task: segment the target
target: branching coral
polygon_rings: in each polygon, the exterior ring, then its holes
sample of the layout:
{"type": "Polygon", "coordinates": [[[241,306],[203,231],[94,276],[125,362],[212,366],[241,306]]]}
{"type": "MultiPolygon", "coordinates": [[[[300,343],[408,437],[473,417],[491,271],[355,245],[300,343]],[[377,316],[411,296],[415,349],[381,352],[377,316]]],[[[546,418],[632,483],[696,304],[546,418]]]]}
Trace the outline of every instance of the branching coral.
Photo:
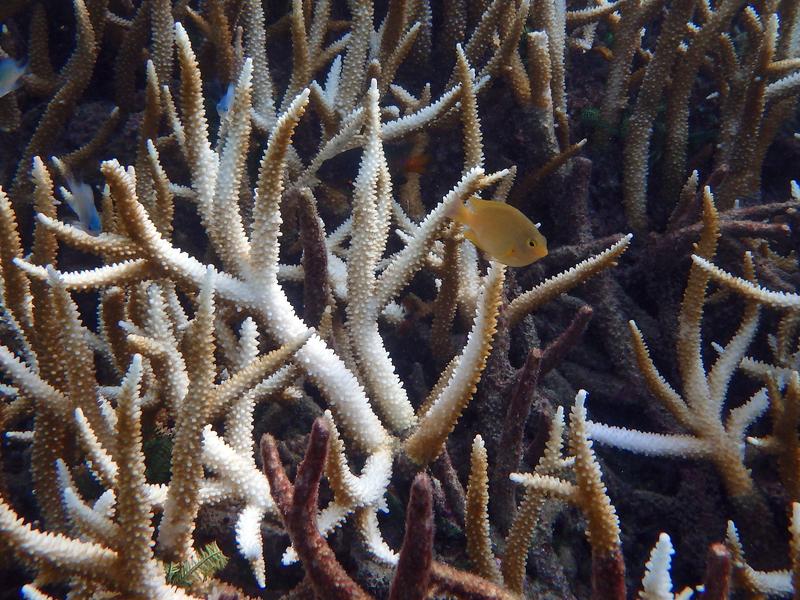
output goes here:
{"type": "MultiPolygon", "coordinates": [[[[679,435],[651,434],[593,423],[590,428],[593,439],[625,449],[656,456],[660,455],[707,458],[716,465],[732,497],[747,497],[754,493],[752,478],[744,464],[741,448],[746,430],[767,408],[766,390],[762,388],[744,404],[733,409],[723,422],[723,410],[730,382],[756,331],[760,311],[757,302],[748,303],[740,326],[711,369],[706,371],[702,358],[700,328],[709,276],[697,266],[692,265],[678,321],[677,352],[685,392],[681,397],[659,373],[651,359],[641,333],[634,323],[630,324],[638,364],[652,393],[671,413],[681,426],[691,432],[691,436],[679,435]]],[[[710,189],[706,187],[703,194],[704,229],[696,249],[701,257],[715,255],[719,229],[718,218],[710,189]]],[[[745,263],[749,278],[754,278],[752,261],[745,263]]]]}
{"type": "MultiPolygon", "coordinates": [[[[9,233],[4,264],[10,298],[7,306],[21,315],[20,342],[36,336],[28,306],[44,304],[29,296],[28,286],[43,290],[63,319],[75,325],[61,334],[76,340],[90,337],[69,302],[69,290],[109,289],[104,295],[101,347],[119,369],[135,351],[146,357],[142,369],[146,391],[144,405],[151,415],[164,408],[174,421],[171,482],[166,488],[138,486],[148,500],[142,505],[164,510],[157,534],[159,555],[186,561],[194,551],[192,534],[200,506],[231,499],[245,501],[235,529],[240,553],[251,562],[258,582],[265,585],[265,571],[258,528],[265,514],[274,510],[266,483],[256,474],[250,446],[242,438],[251,429],[254,400],[272,378],[282,377],[281,362],[295,351],[295,362],[330,401],[334,417],[350,442],[370,455],[359,481],[351,474],[345,458],[332,462],[337,501],[321,513],[319,529],[326,534],[354,509],[373,513],[381,504],[391,467],[390,433],[401,435],[401,451],[422,467],[434,459],[473,393],[491,347],[504,270],[493,264],[475,302],[477,312],[469,342],[444,374],[429,404],[416,417],[377,329],[378,316],[421,265],[450,207],[506,175],[485,176],[479,162],[471,159],[460,182],[419,225],[413,225],[404,247],[377,269],[388,242],[390,218],[400,209],[391,200],[391,179],[381,144],[422,126],[445,110],[445,98],[406,117],[381,124],[379,83],[374,79],[363,96],[356,61],[364,46],[352,46],[340,76],[334,69],[326,86],[327,102],[346,109],[357,96],[365,105],[340,119],[340,127],[304,170],[292,145],[293,133],[308,103],[309,91],[299,89],[307,74],[303,56],[295,56],[295,72],[280,114],[262,118],[273,122],[251,206],[252,222],[245,224],[237,202],[249,146],[254,62],[244,60],[217,143],[211,146],[203,103],[201,74],[186,31],[179,22],[175,27],[175,46],[181,73],[180,116],[170,112],[171,101],[164,88],[160,103],[157,94],[159,73],[169,68],[161,14],[153,23],[157,65],[148,70],[151,116],[142,123],[145,136],[158,136],[158,112],[166,110],[178,148],[189,169],[192,191],[183,191],[166,177],[155,141],[142,137],[148,153],[136,171],[109,160],[101,168],[107,183],[104,217],[106,232],[94,237],[53,219],[50,174],[37,162],[36,194],[42,199],[35,243],[51,247],[55,236],[106,259],[103,267],[68,273],[55,271],[53,253],[25,258],[15,241],[13,215],[6,211],[9,233]],[[278,244],[281,220],[280,204],[287,170],[314,187],[314,170],[354,142],[360,128],[363,156],[355,184],[346,266],[346,291],[336,285],[336,271],[329,269],[335,301],[344,303],[346,338],[335,341],[352,349],[355,362],[348,367],[318,336],[309,337],[279,283],[278,244]],[[177,249],[169,240],[174,194],[190,194],[212,246],[220,258],[221,270],[206,264],[177,249]],[[279,356],[259,357],[253,320],[242,330],[240,343],[230,338],[224,320],[231,306],[251,313],[273,338],[288,344],[279,356]],[[215,341],[230,367],[223,381],[215,358],[215,341]],[[222,436],[208,425],[224,411],[229,411],[222,436]],[[191,320],[184,313],[181,297],[184,289],[196,307],[191,320]],[[217,476],[205,480],[202,466],[217,476]],[[20,280],[18,268],[30,278],[20,280]]],[[[66,456],[65,444],[71,430],[77,430],[99,480],[113,489],[122,473],[115,457],[117,420],[106,396],[118,403],[121,392],[105,392],[99,405],[94,402],[89,348],[84,340],[71,354],[84,358],[59,361],[77,371],[66,380],[76,388],[51,387],[32,353],[26,366],[5,349],[6,369],[26,396],[41,402],[65,394],[79,411],[76,424],[53,435],[34,432],[33,447],[39,453],[50,444],[36,471],[43,482],[53,460],[66,456]]],[[[462,53],[460,78],[469,116],[464,142],[471,156],[481,154],[479,127],[469,73],[462,53]]],[[[61,490],[51,484],[51,522],[59,528],[61,490]]],[[[369,20],[355,23],[351,39],[364,42],[369,20]]],[[[334,242],[326,240],[331,265],[341,264],[334,242]]],[[[129,567],[148,568],[149,550],[129,567]]],[[[250,20],[251,39],[258,44],[258,24],[250,20]]],[[[581,272],[566,283],[573,285],[585,276],[581,272]]],[[[150,520],[142,513],[135,522],[139,526],[150,520]]],[[[17,419],[31,410],[18,410],[17,419]]]]}
{"type": "MultiPolygon", "coordinates": [[[[619,520],[611,501],[590,438],[652,453],[711,459],[734,500],[762,497],[758,479],[744,462],[744,441],[776,457],[782,490],[797,501],[797,294],[791,289],[796,266],[790,251],[797,201],[737,207],[735,198],[761,190],[759,168],[796,102],[798,12],[790,0],[745,8],[737,0],[597,3],[514,0],[295,1],[286,4],[257,0],[75,0],[71,8],[22,2],[1,8],[0,58],[30,56],[30,69],[0,101],[0,126],[17,128],[0,150],[0,355],[3,470],[30,463],[29,477],[0,477],[0,541],[27,567],[25,597],[217,597],[221,578],[240,596],[260,590],[316,598],[526,597],[583,594],[575,576],[544,584],[542,573],[562,573],[555,549],[538,545],[553,523],[552,496],[575,504],[585,519],[592,556],[577,548],[569,569],[590,574],[593,598],[624,598],[625,582],[619,520]],[[516,205],[548,235],[550,255],[532,267],[515,271],[478,252],[449,215],[475,196],[516,205]],[[574,402],[565,453],[563,411],[579,387],[599,388],[600,403],[624,388],[636,403],[645,401],[627,364],[632,347],[644,380],[689,435],[634,432],[587,421],[583,391],[574,402]],[[676,334],[680,395],[655,369],[665,346],[646,310],[675,298],[670,282],[650,283],[684,264],[698,235],[676,334]],[[701,326],[712,280],[744,297],[744,317],[712,368],[705,369],[701,326]],[[687,167],[687,102],[694,88],[720,97],[718,151],[687,167]],[[220,573],[169,585],[169,563],[198,564],[212,539],[231,560],[220,573]],[[781,310],[771,364],[762,361],[757,331],[762,303],[781,310]],[[607,142],[620,121],[627,123],[622,162],[610,167],[588,138],[607,142]],[[604,130],[591,137],[576,114],[594,98],[603,99],[604,130]],[[69,220],[64,204],[99,202],[101,228],[69,220]],[[765,386],[740,406],[733,376],[739,366],[765,386]],[[661,204],[651,203],[647,183],[649,165],[666,181],[661,204]],[[673,145],[658,163],[663,93],[673,145]],[[746,428],[769,408],[773,429],[746,439],[746,428]],[[742,278],[718,266],[747,249],[742,278]],[[306,580],[277,565],[282,550],[284,565],[300,560],[306,580]],[[604,69],[609,59],[608,83],[580,76],[604,69]],[[619,336],[631,316],[635,324],[632,343],[619,336]],[[401,508],[408,492],[404,540],[400,546],[401,508]],[[306,454],[289,484],[298,447],[306,454]],[[527,484],[517,507],[514,482],[527,484]],[[672,189],[696,166],[684,189],[672,189]]],[[[647,569],[642,598],[672,598],[669,538],[660,538],[647,569]]],[[[737,581],[766,581],[730,542],[737,581]]],[[[728,580],[708,575],[706,596],[723,598],[728,580]]],[[[725,571],[723,558],[709,561],[709,573],[725,571]]]]}
{"type": "Polygon", "coordinates": [[[349,599],[362,600],[369,597],[342,569],[330,548],[319,533],[316,521],[318,490],[328,447],[329,431],[322,420],[317,420],[313,428],[304,460],[299,467],[294,485],[290,484],[282,467],[274,439],[268,436],[262,439],[261,446],[262,462],[283,521],[301,560],[307,566],[309,579],[316,595],[345,600],[349,599]]]}
{"type": "Polygon", "coordinates": [[[592,586],[594,598],[624,598],[624,563],[622,559],[619,524],[616,512],[607,495],[601,477],[601,473],[588,437],[588,427],[584,402],[587,393],[583,390],[578,393],[571,415],[569,433],[569,448],[574,461],[575,484],[547,475],[535,474],[530,475],[513,474],[512,479],[535,490],[577,504],[587,520],[587,536],[592,547],[592,586]]]}
{"type": "Polygon", "coordinates": [[[2,529],[19,554],[40,570],[41,584],[71,577],[78,589],[96,590],[100,586],[135,598],[187,597],[181,591],[166,586],[163,570],[152,555],[151,499],[146,496],[148,490],[144,478],[144,458],[141,448],[141,401],[139,387],[142,375],[142,358],[135,355],[120,388],[115,413],[116,447],[114,469],[116,473],[113,489],[92,507],[77,496],[66,465],[60,463],[62,490],[65,508],[73,527],[86,541],[38,531],[23,523],[4,501],[0,507],[2,514],[2,529]],[[116,520],[112,522],[109,515],[116,512],[116,520]]]}
{"type": "MultiPolygon", "coordinates": [[[[666,101],[664,157],[660,175],[664,185],[661,196],[667,203],[674,204],[687,174],[691,98],[698,81],[698,74],[710,52],[720,57],[714,62],[715,88],[706,99],[719,103],[721,136],[714,152],[714,167],[729,167],[718,192],[719,207],[725,210],[732,208],[737,197],[758,191],[761,166],[782,120],[789,118],[796,103],[797,88],[777,76],[780,70],[772,64],[797,55],[797,11],[790,7],[791,2],[774,2],[758,10],[742,1],[730,0],[711,7],[696,7],[694,2],[671,2],[662,21],[655,49],[647,62],[631,116],[629,136],[625,144],[624,202],[627,216],[634,229],[647,229],[647,199],[649,162],[655,123],[662,94],[666,101]],[[745,40],[737,37],[735,22],[750,22],[745,40]],[[779,13],[787,18],[779,29],[779,13]],[[785,98],[777,91],[787,85],[785,98]]],[[[625,79],[631,80],[631,59],[641,41],[627,29],[619,41],[619,53],[613,57],[613,85],[608,86],[602,110],[604,128],[615,127],[625,100],[625,79]]],[[[623,26],[639,29],[647,26],[657,16],[658,2],[632,4],[627,9],[623,26]]]]}

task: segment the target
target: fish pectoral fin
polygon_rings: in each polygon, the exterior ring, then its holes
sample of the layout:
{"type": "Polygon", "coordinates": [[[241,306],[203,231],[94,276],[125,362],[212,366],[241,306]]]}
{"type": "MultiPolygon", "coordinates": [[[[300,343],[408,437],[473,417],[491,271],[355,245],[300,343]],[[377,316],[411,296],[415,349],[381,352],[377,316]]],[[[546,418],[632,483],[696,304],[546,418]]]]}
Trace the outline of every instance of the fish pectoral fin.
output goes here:
{"type": "Polygon", "coordinates": [[[502,254],[502,256],[508,257],[512,257],[515,256],[516,252],[516,248],[514,244],[511,244],[510,246],[506,248],[502,254]]]}

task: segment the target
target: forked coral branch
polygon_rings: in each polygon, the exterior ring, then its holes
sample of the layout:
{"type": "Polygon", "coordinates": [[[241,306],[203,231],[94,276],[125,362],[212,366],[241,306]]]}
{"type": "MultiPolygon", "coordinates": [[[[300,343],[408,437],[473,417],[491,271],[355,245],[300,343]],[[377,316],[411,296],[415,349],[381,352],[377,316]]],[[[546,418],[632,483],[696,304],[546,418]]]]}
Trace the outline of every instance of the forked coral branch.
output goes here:
{"type": "Polygon", "coordinates": [[[286,529],[310,580],[317,597],[325,597],[337,600],[367,600],[371,597],[347,575],[330,548],[318,531],[316,515],[318,500],[318,489],[328,450],[329,430],[323,419],[317,419],[314,423],[305,456],[298,468],[294,484],[290,483],[282,465],[274,438],[268,434],[263,437],[261,443],[261,454],[265,472],[270,482],[270,488],[286,529]]]}
{"type": "MultiPolygon", "coordinates": [[[[702,356],[701,322],[709,276],[698,264],[692,264],[679,317],[676,353],[684,390],[683,396],[675,391],[659,373],[652,360],[641,333],[635,323],[630,323],[637,363],[651,392],[670,412],[683,429],[690,431],[692,435],[647,433],[592,423],[589,427],[591,437],[599,442],[645,454],[659,456],[677,456],[703,458],[713,462],[731,495],[745,499],[756,493],[749,470],[744,464],[742,445],[746,430],[767,408],[766,388],[759,390],[744,404],[730,411],[726,418],[724,412],[729,384],[756,331],[760,311],[758,303],[752,299],[747,305],[740,327],[713,366],[706,370],[702,356]]],[[[703,215],[704,229],[697,247],[697,253],[710,257],[715,254],[719,232],[718,218],[710,188],[706,187],[703,193],[703,215]]],[[[746,258],[745,269],[750,279],[754,279],[753,262],[746,258]]]]}
{"type": "Polygon", "coordinates": [[[618,515],[608,497],[598,462],[591,446],[585,404],[586,392],[582,389],[577,395],[571,413],[568,437],[570,454],[574,459],[573,469],[575,477],[575,484],[548,474],[533,473],[529,474],[513,473],[510,479],[540,493],[575,504],[586,517],[586,534],[592,549],[592,591],[594,599],[619,600],[625,598],[625,567],[622,555],[618,515]]]}

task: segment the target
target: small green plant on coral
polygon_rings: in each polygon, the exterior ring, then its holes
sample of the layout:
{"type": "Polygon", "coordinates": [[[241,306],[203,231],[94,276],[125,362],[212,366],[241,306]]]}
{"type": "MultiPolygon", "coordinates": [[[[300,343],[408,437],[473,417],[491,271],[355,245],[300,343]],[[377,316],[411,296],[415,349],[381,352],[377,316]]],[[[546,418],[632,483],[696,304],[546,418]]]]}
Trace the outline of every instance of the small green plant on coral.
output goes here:
{"type": "Polygon", "coordinates": [[[169,563],[165,565],[167,583],[181,587],[189,587],[205,581],[213,576],[227,565],[228,559],[214,541],[201,548],[195,557],[180,563],[169,563]]]}

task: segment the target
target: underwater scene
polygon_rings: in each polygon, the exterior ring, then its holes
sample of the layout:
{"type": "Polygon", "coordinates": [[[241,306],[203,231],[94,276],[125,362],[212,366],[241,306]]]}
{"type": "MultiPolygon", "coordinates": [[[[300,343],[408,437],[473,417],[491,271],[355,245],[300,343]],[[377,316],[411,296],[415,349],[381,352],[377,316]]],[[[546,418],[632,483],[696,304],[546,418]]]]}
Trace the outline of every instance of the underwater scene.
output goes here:
{"type": "Polygon", "coordinates": [[[800,599],[800,0],[0,0],[0,599],[581,600],[800,599]]]}

